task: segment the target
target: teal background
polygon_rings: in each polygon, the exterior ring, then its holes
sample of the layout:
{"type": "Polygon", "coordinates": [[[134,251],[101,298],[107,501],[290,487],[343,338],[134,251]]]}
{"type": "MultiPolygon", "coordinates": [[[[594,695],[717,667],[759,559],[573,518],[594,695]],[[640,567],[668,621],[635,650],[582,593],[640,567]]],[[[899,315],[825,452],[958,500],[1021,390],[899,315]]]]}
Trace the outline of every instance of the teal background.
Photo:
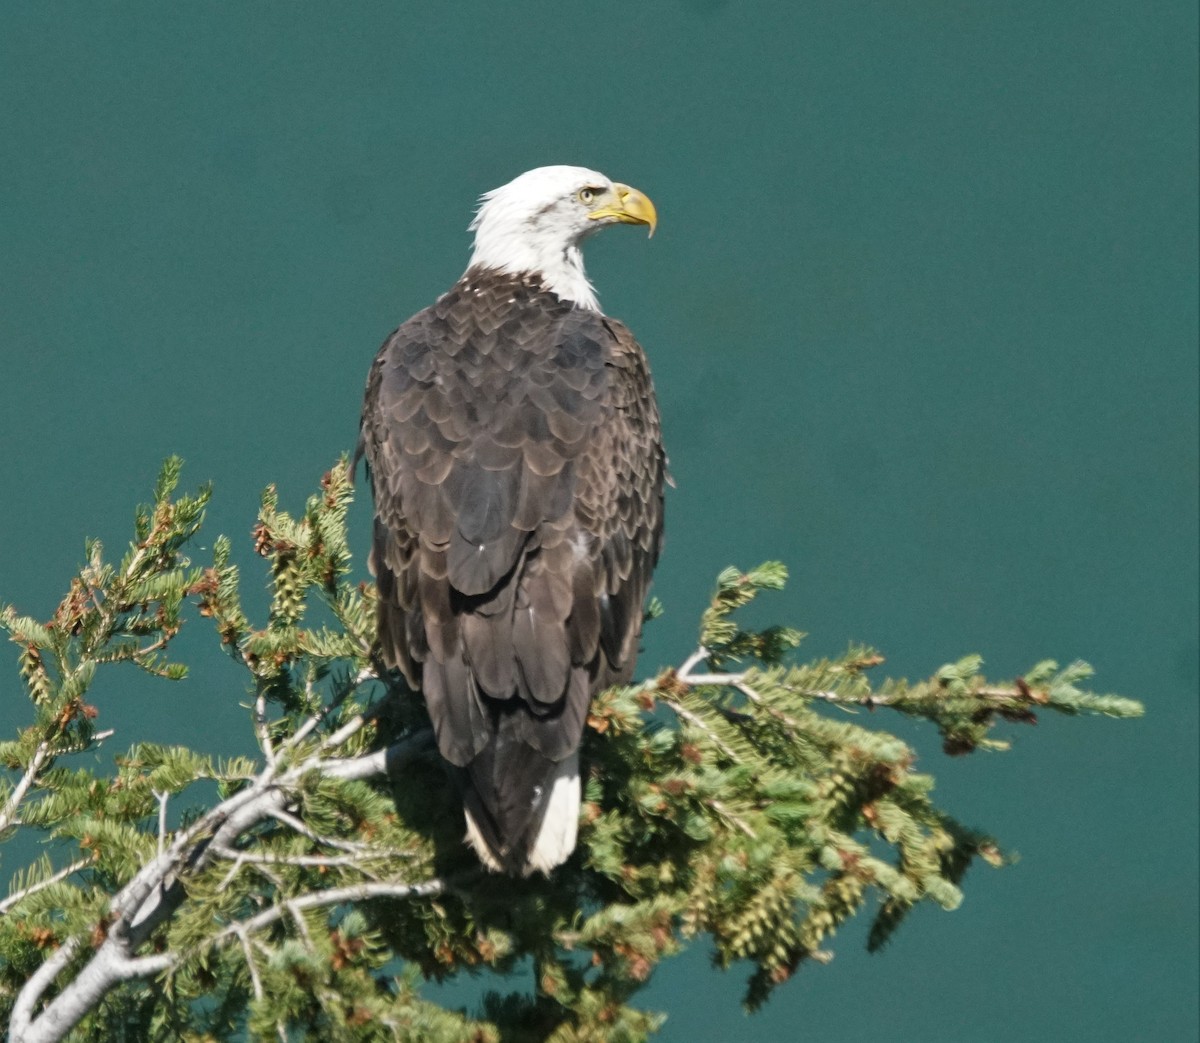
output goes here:
{"type": "MultiPolygon", "coordinates": [[[[652,357],[677,488],[668,499],[668,542],[655,587],[668,612],[648,633],[643,671],[684,658],[716,571],[783,558],[794,578],[761,614],[808,629],[810,654],[838,653],[851,638],[881,647],[891,673],[920,677],[963,652],[982,651],[994,676],[1012,676],[1043,656],[1094,661],[1098,687],[1146,700],[1144,721],[1044,720],[1036,729],[1009,727],[1012,753],[947,760],[931,730],[874,717],[918,745],[945,806],[1023,856],[1013,869],[972,871],[959,912],[921,911],[881,957],[864,955],[865,923],[843,930],[832,966],[807,968],[752,1020],[736,1005],[743,977],[712,972],[701,948],[659,970],[642,1002],[671,1012],[662,1040],[1197,1040],[1197,13],[1188,2],[688,2],[552,4],[7,3],[0,23],[0,597],[42,617],[53,609],[91,533],[118,550],[165,454],[182,453],[190,482],[217,481],[208,533],[229,532],[252,570],[249,532],[261,487],[273,480],[296,508],[337,454],[353,445],[365,369],[386,332],[445,289],[464,267],[474,197],[533,165],[584,163],[644,189],[660,207],[654,241],[617,229],[590,244],[588,266],[608,311],[627,320],[652,357]]],[[[199,624],[181,642],[194,676],[175,689],[119,673],[93,693],[118,749],[144,737],[231,751],[250,744],[239,679],[199,624]]],[[[13,669],[0,683],[0,722],[9,734],[27,710],[13,669]]],[[[359,502],[354,525],[365,548],[367,505],[359,502]]]]}

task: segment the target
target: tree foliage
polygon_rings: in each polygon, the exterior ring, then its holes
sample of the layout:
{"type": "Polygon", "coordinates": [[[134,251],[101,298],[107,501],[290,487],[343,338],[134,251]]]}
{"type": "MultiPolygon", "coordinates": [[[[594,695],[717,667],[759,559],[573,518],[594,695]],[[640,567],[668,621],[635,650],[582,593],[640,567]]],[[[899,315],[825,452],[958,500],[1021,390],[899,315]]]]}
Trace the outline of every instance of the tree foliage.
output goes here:
{"type": "Polygon", "coordinates": [[[965,872],[975,859],[1003,863],[996,841],[962,826],[931,801],[932,782],[904,741],[862,723],[861,710],[888,710],[934,722],[951,754],[1005,746],[992,732],[999,721],[1032,722],[1039,711],[1137,716],[1138,703],[1086,691],[1087,664],[1039,663],[1013,682],[988,682],[977,655],[943,666],[924,681],[871,680],[884,657],[858,646],[836,660],[797,661],[798,630],[744,628],[738,610],[787,578],[779,563],[723,572],[701,621],[698,646],[677,668],[596,699],[585,738],[585,790],[579,850],[548,879],[515,880],[482,872],[462,842],[461,811],[435,754],[422,702],[373,658],[373,588],[351,583],[345,520],[353,492],[343,459],[296,518],[267,489],[253,536],[270,576],[270,610],[260,626],[243,611],[229,540],[218,537],[208,566],[188,559],[210,492],[176,495],[181,462],[166,462],[151,505],[137,509],[134,541],[117,565],[94,540],[53,617],[43,622],[4,607],[0,623],[15,645],[31,723],[0,748],[6,779],[0,791],[0,837],[37,836],[45,852],[14,874],[0,909],[0,1000],[14,1040],[96,1039],[222,1039],[249,1030],[253,1039],[614,1041],[644,1039],[663,1019],[631,1002],[659,961],[705,935],[719,965],[749,968],[745,1003],[755,1009],[807,960],[828,961],[837,926],[862,909],[873,917],[869,946],[878,949],[920,901],[955,909],[965,872]],[[245,700],[256,755],[222,760],[194,748],[136,744],[111,763],[91,755],[108,737],[88,696],[98,671],[126,662],[170,682],[187,674],[170,648],[185,619],[204,617],[246,676],[246,689],[210,697],[245,700]],[[449,1011],[421,995],[422,981],[486,972],[491,988],[476,1011],[449,1011]]]}

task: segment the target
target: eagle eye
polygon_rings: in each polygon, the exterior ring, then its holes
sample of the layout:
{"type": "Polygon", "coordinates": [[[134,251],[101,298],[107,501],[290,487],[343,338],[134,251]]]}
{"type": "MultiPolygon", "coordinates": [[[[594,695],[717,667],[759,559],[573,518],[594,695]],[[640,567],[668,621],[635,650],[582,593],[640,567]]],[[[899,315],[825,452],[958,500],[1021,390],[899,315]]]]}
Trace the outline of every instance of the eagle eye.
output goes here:
{"type": "Polygon", "coordinates": [[[589,187],[585,187],[578,192],[578,199],[585,205],[590,205],[593,201],[596,195],[596,189],[589,187]]]}

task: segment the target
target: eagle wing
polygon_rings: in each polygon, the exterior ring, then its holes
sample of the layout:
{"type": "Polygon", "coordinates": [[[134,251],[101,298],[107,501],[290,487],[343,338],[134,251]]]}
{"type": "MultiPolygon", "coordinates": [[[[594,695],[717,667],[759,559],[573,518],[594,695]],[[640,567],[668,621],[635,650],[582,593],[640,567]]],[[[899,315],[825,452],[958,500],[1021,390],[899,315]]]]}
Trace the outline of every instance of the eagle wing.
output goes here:
{"type": "Polygon", "coordinates": [[[467,804],[483,812],[483,832],[494,849],[517,851],[544,809],[543,792],[554,769],[578,748],[591,697],[607,685],[628,680],[634,668],[644,600],[661,543],[664,466],[657,409],[645,357],[625,325],[510,280],[465,281],[385,341],[369,377],[361,430],[377,503],[371,564],[379,586],[379,634],[383,657],[424,692],[442,756],[467,771],[467,804]]]}

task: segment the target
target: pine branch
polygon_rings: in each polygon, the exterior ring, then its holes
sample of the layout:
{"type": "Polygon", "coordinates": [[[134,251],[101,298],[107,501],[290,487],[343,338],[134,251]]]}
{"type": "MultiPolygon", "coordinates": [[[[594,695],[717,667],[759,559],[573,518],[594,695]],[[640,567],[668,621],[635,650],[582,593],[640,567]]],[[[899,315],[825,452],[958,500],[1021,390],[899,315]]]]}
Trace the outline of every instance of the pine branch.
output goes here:
{"type": "Polygon", "coordinates": [[[964,828],[931,801],[932,779],[914,770],[916,752],[855,711],[889,710],[934,723],[950,753],[1005,748],[997,728],[1033,722],[1042,710],[1136,717],[1140,704],[1082,688],[1091,668],[1042,661],[1014,681],[988,681],[976,655],[942,666],[924,681],[870,680],[883,656],[855,647],[838,659],[799,662],[793,653],[804,635],[792,628],[745,629],[736,613],[762,592],[782,588],[787,571],[778,563],[723,572],[701,622],[700,647],[647,682],[602,693],[591,706],[582,756],[587,769],[578,853],[548,880],[493,877],[481,871],[461,841],[461,808],[446,784],[421,702],[373,658],[374,591],[350,584],[345,519],[352,492],[343,462],[331,470],[298,518],[280,509],[275,490],[266,490],[254,536],[271,581],[267,623],[256,627],[243,611],[228,539],[215,539],[212,566],[193,569],[184,554],[202,519],[208,493],[175,497],[179,461],[167,461],[152,504],[138,510],[130,552],[114,567],[96,541],[53,618],[43,623],[4,609],[0,623],[16,644],[33,722],[0,750],[11,779],[0,809],[0,832],[21,825],[79,849],[61,869],[43,858],[15,878],[0,910],[0,1002],[10,1007],[10,1039],[105,1040],[114,1017],[150,1036],[312,1033],[314,1038],[640,1040],[662,1022],[631,1004],[660,961],[706,933],[723,967],[748,960],[747,1006],[758,1007],[805,962],[829,963],[838,926],[879,899],[868,946],[880,948],[919,902],[955,908],[973,860],[1004,864],[995,840],[964,828]],[[98,709],[84,700],[100,669],[122,661],[171,679],[186,668],[167,659],[190,605],[214,625],[219,643],[248,675],[248,729],[259,757],[219,761],[187,748],[136,744],[109,775],[63,760],[112,733],[93,729],[98,709]],[[503,975],[526,965],[536,967],[532,988],[489,997],[474,1020],[420,998],[417,981],[488,966],[503,975]],[[304,626],[315,601],[334,621],[318,630],[304,626]],[[200,784],[216,781],[218,797],[191,808],[200,784]],[[380,976],[397,959],[406,969],[390,982],[380,976]],[[168,808],[187,807],[175,829],[168,808]]]}

